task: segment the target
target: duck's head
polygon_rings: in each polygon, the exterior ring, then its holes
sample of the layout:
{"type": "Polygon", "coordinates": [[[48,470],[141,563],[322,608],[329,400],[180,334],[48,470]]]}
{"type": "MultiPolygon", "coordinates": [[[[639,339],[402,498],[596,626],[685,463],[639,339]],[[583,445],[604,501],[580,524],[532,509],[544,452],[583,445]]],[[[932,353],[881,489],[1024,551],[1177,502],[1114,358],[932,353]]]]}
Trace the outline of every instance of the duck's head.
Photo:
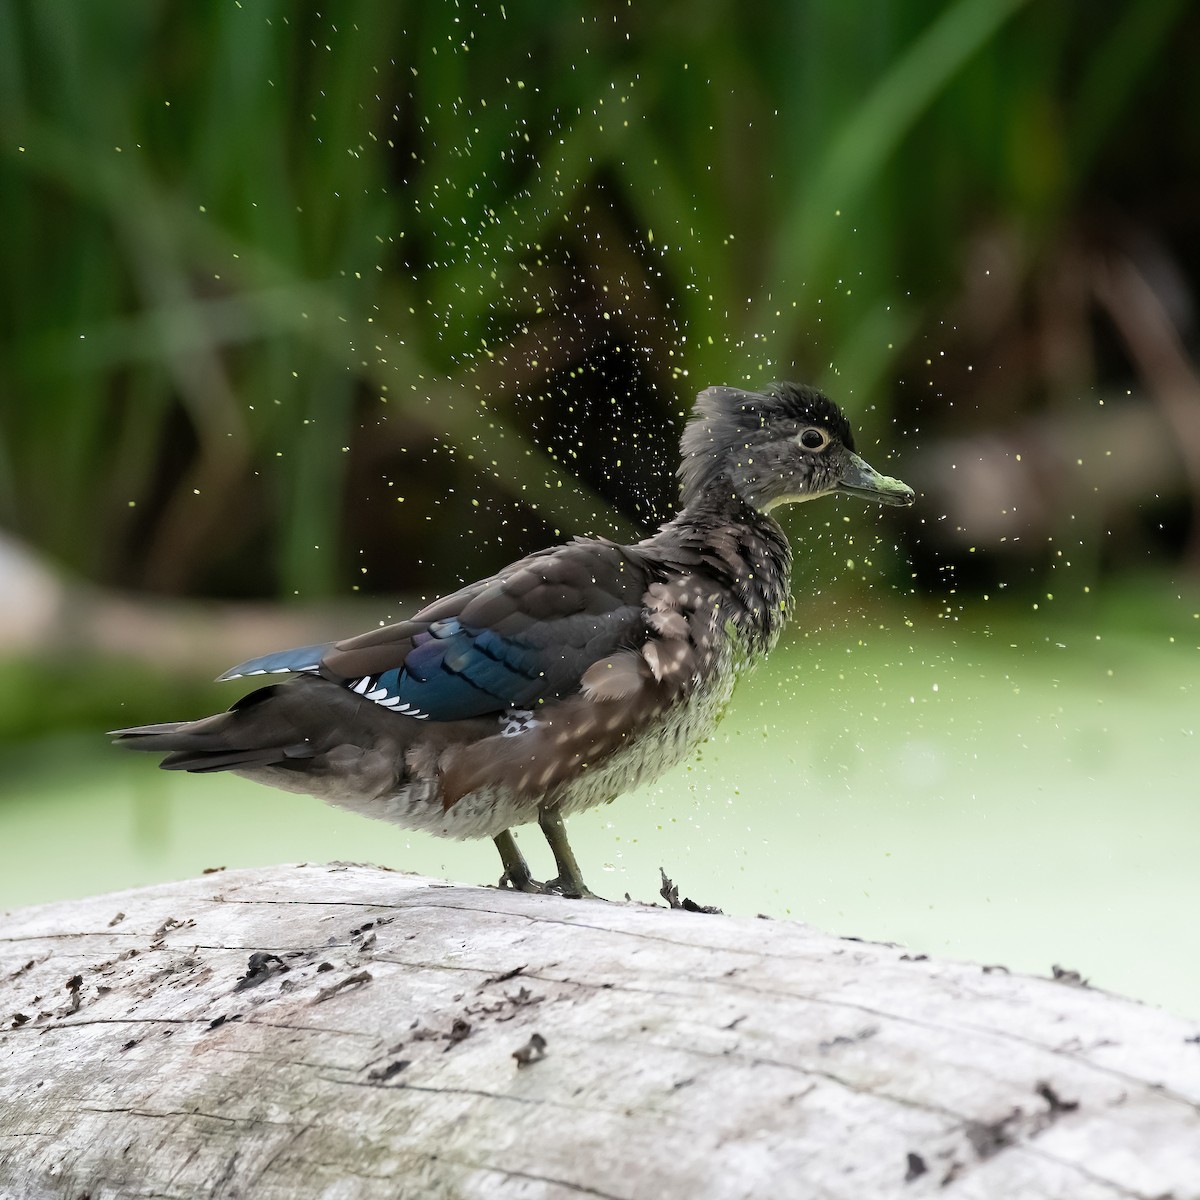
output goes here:
{"type": "Polygon", "coordinates": [[[899,480],[879,474],[854,452],[850,425],[835,403],[814,388],[779,382],[760,394],[725,386],[709,387],[700,393],[682,437],[679,473],[684,505],[714,488],[731,488],[744,502],[763,512],[780,504],[804,501],[838,491],[883,504],[905,506],[913,504],[914,491],[899,480]]]}

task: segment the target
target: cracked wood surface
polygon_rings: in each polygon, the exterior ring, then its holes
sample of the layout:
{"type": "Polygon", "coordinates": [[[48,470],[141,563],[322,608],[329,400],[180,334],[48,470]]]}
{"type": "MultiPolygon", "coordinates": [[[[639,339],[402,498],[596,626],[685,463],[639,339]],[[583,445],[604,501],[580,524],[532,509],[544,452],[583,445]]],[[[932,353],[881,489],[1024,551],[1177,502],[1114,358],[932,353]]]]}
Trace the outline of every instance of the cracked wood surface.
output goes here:
{"type": "Polygon", "coordinates": [[[1117,996],[973,965],[909,957],[902,948],[835,938],[799,925],[462,887],[365,866],[330,865],[240,871],[0,915],[0,1198],[376,1197],[841,1198],[905,1197],[1196,1200],[1200,1195],[1200,1045],[1196,1025],[1117,996]]]}

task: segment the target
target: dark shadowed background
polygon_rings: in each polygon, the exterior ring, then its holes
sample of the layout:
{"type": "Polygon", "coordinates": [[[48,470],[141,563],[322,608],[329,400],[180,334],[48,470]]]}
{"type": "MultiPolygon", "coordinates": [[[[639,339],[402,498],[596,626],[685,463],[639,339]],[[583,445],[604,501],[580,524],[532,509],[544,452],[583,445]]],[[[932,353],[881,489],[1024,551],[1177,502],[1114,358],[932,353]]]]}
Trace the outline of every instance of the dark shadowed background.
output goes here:
{"type": "Polygon", "coordinates": [[[868,461],[919,489],[911,512],[881,512],[840,498],[785,515],[798,554],[796,624],[696,762],[572,826],[599,890],[652,899],[660,862],[697,900],[1043,972],[1060,962],[1107,986],[1200,1014],[1198,660],[1200,645],[1200,393],[1195,306],[1200,254],[1199,10],[1181,0],[1056,5],[990,0],[738,4],[712,0],[455,3],[108,0],[0,1],[0,906],[29,903],[245,863],[350,857],[475,881],[496,873],[491,846],[437,842],[234,780],[172,777],[105,744],[105,728],[212,712],[241,693],[206,681],[247,654],[357,631],[575,532],[634,537],[672,512],[677,436],[694,392],[710,383],[817,382],[844,405],[868,461]]]}

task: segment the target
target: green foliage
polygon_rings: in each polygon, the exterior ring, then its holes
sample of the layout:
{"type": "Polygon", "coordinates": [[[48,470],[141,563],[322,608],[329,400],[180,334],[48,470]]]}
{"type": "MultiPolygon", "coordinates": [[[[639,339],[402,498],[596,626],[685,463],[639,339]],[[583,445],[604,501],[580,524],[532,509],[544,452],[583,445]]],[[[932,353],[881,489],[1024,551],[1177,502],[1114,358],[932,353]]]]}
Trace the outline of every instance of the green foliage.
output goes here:
{"type": "MultiPolygon", "coordinates": [[[[915,0],[878,6],[827,0],[771,7],[691,0],[616,8],[589,0],[480,6],[347,0],[324,10],[274,0],[178,5],[137,0],[0,2],[0,262],[7,285],[0,306],[0,521],[93,578],[169,591],[332,593],[348,586],[370,527],[391,543],[422,547],[426,517],[436,514],[441,544],[469,520],[498,541],[505,512],[566,530],[594,526],[605,500],[624,506],[626,531],[662,509],[639,454],[621,465],[562,396],[600,397],[617,429],[674,425],[698,385],[792,375],[826,383],[880,433],[890,410],[885,378],[955,289],[963,242],[983,221],[1006,220],[1037,243],[1053,237],[1187,10],[1180,0],[1070,7],[1009,0],[915,0]],[[536,420],[571,432],[552,448],[536,420]],[[467,510],[461,491],[482,496],[482,513],[467,510]]],[[[376,587],[414,578],[396,570],[372,577],[376,587]]]]}
{"type": "Polygon", "coordinates": [[[64,654],[60,660],[8,658],[0,665],[0,752],[50,734],[71,733],[87,737],[89,753],[97,749],[97,731],[161,721],[165,712],[185,716],[216,709],[230,702],[228,693],[186,671],[170,675],[121,660],[64,654]],[[46,686],[47,678],[69,681],[66,686],[46,686]]]}

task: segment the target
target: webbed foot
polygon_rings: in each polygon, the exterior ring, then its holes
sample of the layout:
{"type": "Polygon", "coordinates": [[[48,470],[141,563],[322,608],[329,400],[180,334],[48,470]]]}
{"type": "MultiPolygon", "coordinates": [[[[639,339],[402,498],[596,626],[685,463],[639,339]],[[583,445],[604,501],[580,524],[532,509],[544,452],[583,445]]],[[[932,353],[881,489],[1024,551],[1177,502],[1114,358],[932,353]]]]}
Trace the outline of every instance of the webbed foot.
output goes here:
{"type": "Polygon", "coordinates": [[[565,898],[580,899],[605,900],[605,898],[591,891],[581,879],[571,880],[558,876],[542,885],[546,892],[561,895],[565,898]]]}
{"type": "Polygon", "coordinates": [[[510,831],[506,830],[493,838],[502,860],[504,870],[498,883],[499,887],[527,893],[540,894],[545,893],[546,885],[533,878],[527,863],[520,852],[510,831]]]}
{"type": "Polygon", "coordinates": [[[529,894],[545,894],[547,890],[547,885],[528,876],[514,875],[506,870],[499,878],[497,885],[501,890],[513,890],[529,894]]]}

